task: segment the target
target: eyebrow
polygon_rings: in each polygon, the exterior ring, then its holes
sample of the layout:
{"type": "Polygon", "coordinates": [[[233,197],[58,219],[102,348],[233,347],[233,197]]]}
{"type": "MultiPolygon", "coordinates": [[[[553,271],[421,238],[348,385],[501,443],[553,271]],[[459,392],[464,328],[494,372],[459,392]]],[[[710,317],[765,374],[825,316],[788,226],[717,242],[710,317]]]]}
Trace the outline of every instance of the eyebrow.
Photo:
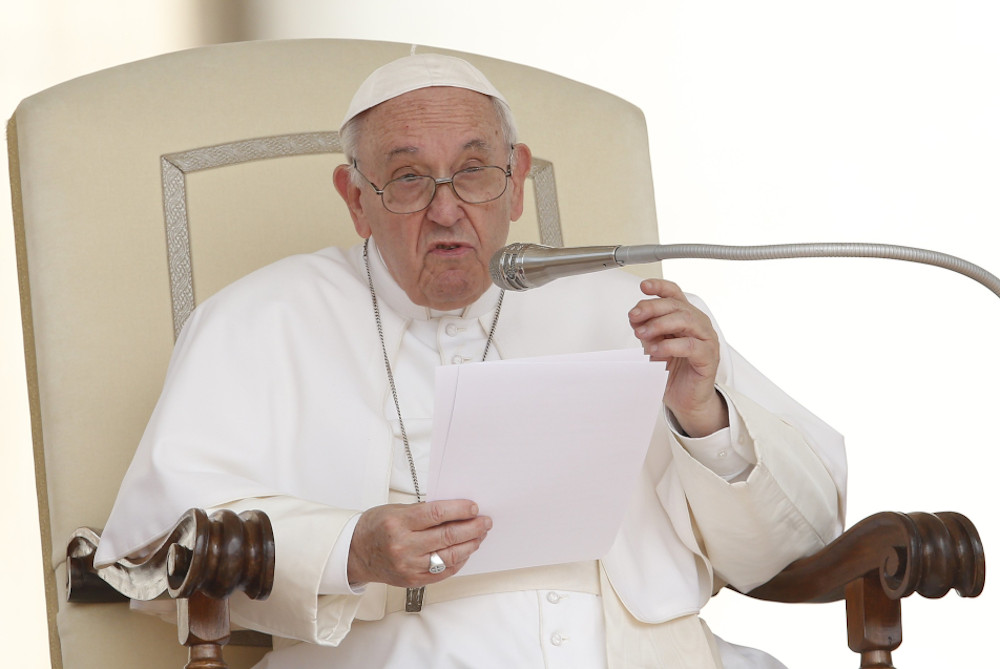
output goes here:
{"type": "Polygon", "coordinates": [[[490,144],[484,140],[480,139],[469,140],[463,147],[463,150],[476,149],[481,150],[488,151],[492,148],[490,144]]]}
{"type": "Polygon", "coordinates": [[[395,148],[389,151],[386,155],[387,160],[390,160],[398,155],[403,154],[415,154],[419,151],[417,147],[411,146],[404,146],[395,148]]]}

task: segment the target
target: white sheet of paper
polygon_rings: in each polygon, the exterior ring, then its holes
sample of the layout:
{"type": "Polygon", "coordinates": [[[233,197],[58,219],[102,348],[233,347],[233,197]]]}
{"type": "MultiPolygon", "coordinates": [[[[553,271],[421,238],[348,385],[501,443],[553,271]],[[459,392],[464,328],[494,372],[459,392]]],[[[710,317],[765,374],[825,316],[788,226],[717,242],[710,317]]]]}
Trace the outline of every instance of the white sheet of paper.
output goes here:
{"type": "Polygon", "coordinates": [[[611,546],[638,477],[659,412],[667,374],[664,363],[652,363],[638,350],[510,360],[441,367],[437,372],[429,483],[429,500],[468,498],[478,503],[481,514],[492,517],[494,529],[461,571],[462,575],[601,558],[611,546]]]}

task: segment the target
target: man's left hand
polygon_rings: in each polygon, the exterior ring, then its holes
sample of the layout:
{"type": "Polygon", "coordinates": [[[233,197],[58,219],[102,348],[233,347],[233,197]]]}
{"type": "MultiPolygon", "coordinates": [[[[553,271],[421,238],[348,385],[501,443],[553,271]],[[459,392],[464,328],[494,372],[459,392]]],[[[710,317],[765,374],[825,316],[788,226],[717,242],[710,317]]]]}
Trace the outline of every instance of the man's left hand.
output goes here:
{"type": "Polygon", "coordinates": [[[714,386],[720,358],[720,345],[718,336],[708,316],[690,303],[677,284],[662,279],[646,279],[640,285],[642,292],[654,298],[640,301],[629,313],[628,317],[638,339],[642,342],[644,351],[653,361],[666,361],[669,373],[663,402],[689,437],[702,437],[728,426],[728,410],[725,402],[714,386]]]}

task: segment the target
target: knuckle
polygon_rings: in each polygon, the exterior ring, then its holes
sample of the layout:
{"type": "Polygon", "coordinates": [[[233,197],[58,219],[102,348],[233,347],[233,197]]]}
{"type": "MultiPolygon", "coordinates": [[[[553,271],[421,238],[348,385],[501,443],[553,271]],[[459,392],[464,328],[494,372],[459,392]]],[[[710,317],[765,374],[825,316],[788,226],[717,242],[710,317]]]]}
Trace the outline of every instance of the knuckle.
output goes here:
{"type": "Polygon", "coordinates": [[[442,537],[447,546],[452,546],[461,542],[461,534],[459,528],[453,524],[448,524],[443,527],[442,537]]]}
{"type": "Polygon", "coordinates": [[[429,503],[427,506],[428,515],[430,520],[433,525],[438,525],[444,522],[447,516],[443,505],[434,503],[429,503]]]}
{"type": "Polygon", "coordinates": [[[457,569],[466,563],[476,547],[475,545],[471,546],[463,545],[449,550],[450,555],[448,559],[446,559],[446,564],[451,568],[457,569]]]}
{"type": "Polygon", "coordinates": [[[387,515],[382,518],[379,524],[383,532],[390,537],[398,536],[403,531],[404,525],[401,519],[395,515],[387,515]]]}

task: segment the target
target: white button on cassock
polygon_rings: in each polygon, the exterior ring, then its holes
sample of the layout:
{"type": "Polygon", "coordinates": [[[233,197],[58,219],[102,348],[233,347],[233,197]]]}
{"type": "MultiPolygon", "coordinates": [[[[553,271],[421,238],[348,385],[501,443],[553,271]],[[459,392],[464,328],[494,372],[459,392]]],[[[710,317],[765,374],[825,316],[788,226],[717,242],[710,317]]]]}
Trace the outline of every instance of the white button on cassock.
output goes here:
{"type": "Polygon", "coordinates": [[[537,640],[545,661],[539,665],[551,669],[586,669],[607,668],[604,639],[603,610],[599,597],[592,594],[569,591],[545,590],[537,591],[539,632],[537,640]]]}

